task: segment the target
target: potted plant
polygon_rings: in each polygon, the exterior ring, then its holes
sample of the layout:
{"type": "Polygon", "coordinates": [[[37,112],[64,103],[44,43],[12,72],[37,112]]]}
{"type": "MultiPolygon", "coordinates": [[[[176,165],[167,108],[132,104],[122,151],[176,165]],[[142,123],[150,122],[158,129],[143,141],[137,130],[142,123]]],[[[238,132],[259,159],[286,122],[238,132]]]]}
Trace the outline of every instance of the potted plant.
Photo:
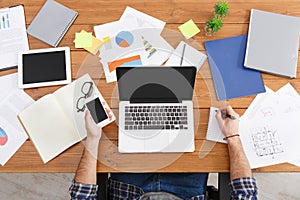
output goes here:
{"type": "Polygon", "coordinates": [[[226,17],[229,13],[229,7],[228,3],[224,1],[219,1],[221,2],[216,3],[214,7],[214,16],[209,19],[210,20],[206,22],[205,30],[206,34],[206,36],[212,36],[219,30],[220,30],[223,25],[223,21],[222,21],[224,17],[226,17]]]}
{"type": "Polygon", "coordinates": [[[215,14],[216,15],[221,18],[222,18],[226,17],[229,13],[229,6],[227,2],[221,1],[217,3],[216,3],[214,7],[215,11],[214,10],[215,14]]]}
{"type": "Polygon", "coordinates": [[[220,30],[223,25],[222,19],[216,16],[214,16],[210,18],[208,22],[206,22],[205,31],[207,36],[212,36],[219,30],[220,30]]]}

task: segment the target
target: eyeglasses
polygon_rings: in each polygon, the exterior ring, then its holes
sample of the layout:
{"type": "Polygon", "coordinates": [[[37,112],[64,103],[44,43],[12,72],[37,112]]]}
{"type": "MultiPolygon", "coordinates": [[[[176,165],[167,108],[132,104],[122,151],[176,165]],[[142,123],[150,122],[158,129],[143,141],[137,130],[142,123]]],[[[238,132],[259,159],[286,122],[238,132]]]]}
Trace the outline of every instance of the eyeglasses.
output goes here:
{"type": "Polygon", "coordinates": [[[85,108],[85,99],[86,99],[91,96],[91,95],[93,92],[93,82],[86,82],[82,85],[81,90],[81,94],[82,92],[83,96],[79,97],[76,104],[77,112],[84,112],[85,108]]]}

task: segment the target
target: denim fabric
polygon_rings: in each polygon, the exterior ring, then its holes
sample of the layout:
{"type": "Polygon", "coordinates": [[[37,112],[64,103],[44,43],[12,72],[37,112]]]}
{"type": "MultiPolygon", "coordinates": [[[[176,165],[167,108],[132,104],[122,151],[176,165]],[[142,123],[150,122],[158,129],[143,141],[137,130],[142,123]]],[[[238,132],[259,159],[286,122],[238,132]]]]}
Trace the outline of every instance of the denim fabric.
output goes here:
{"type": "Polygon", "coordinates": [[[208,176],[208,173],[112,173],[111,176],[112,179],[129,184],[131,184],[141,188],[145,192],[157,192],[162,191],[171,193],[183,199],[190,198],[194,196],[205,194],[208,176]]]}

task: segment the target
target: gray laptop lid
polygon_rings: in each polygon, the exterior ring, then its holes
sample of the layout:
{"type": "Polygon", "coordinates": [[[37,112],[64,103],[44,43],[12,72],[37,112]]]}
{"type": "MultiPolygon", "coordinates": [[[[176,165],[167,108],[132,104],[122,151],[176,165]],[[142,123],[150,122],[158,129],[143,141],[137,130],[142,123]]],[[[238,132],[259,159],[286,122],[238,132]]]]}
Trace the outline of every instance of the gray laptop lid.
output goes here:
{"type": "Polygon", "coordinates": [[[187,67],[182,67],[118,67],[116,71],[118,83],[119,95],[120,101],[129,101],[135,103],[153,103],[176,102],[180,102],[183,100],[192,100],[194,84],[195,80],[196,72],[196,67],[187,67]]]}

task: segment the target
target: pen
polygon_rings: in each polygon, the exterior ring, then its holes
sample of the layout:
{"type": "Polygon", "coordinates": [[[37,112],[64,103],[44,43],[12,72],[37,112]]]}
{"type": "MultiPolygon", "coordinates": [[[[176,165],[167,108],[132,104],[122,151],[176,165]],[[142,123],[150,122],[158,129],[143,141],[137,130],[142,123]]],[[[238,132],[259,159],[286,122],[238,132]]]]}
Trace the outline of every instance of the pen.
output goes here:
{"type": "Polygon", "coordinates": [[[184,56],[186,44],[184,44],[182,53],[181,57],[180,66],[182,66],[184,56]]]}
{"type": "Polygon", "coordinates": [[[222,111],[221,113],[223,117],[227,117],[233,120],[234,120],[237,118],[227,113],[222,111]]]}
{"type": "MultiPolygon", "coordinates": [[[[234,120],[237,118],[223,111],[221,111],[221,113],[223,117],[227,117],[233,120],[234,120]]],[[[214,111],[217,112],[217,110],[214,111]]]]}

